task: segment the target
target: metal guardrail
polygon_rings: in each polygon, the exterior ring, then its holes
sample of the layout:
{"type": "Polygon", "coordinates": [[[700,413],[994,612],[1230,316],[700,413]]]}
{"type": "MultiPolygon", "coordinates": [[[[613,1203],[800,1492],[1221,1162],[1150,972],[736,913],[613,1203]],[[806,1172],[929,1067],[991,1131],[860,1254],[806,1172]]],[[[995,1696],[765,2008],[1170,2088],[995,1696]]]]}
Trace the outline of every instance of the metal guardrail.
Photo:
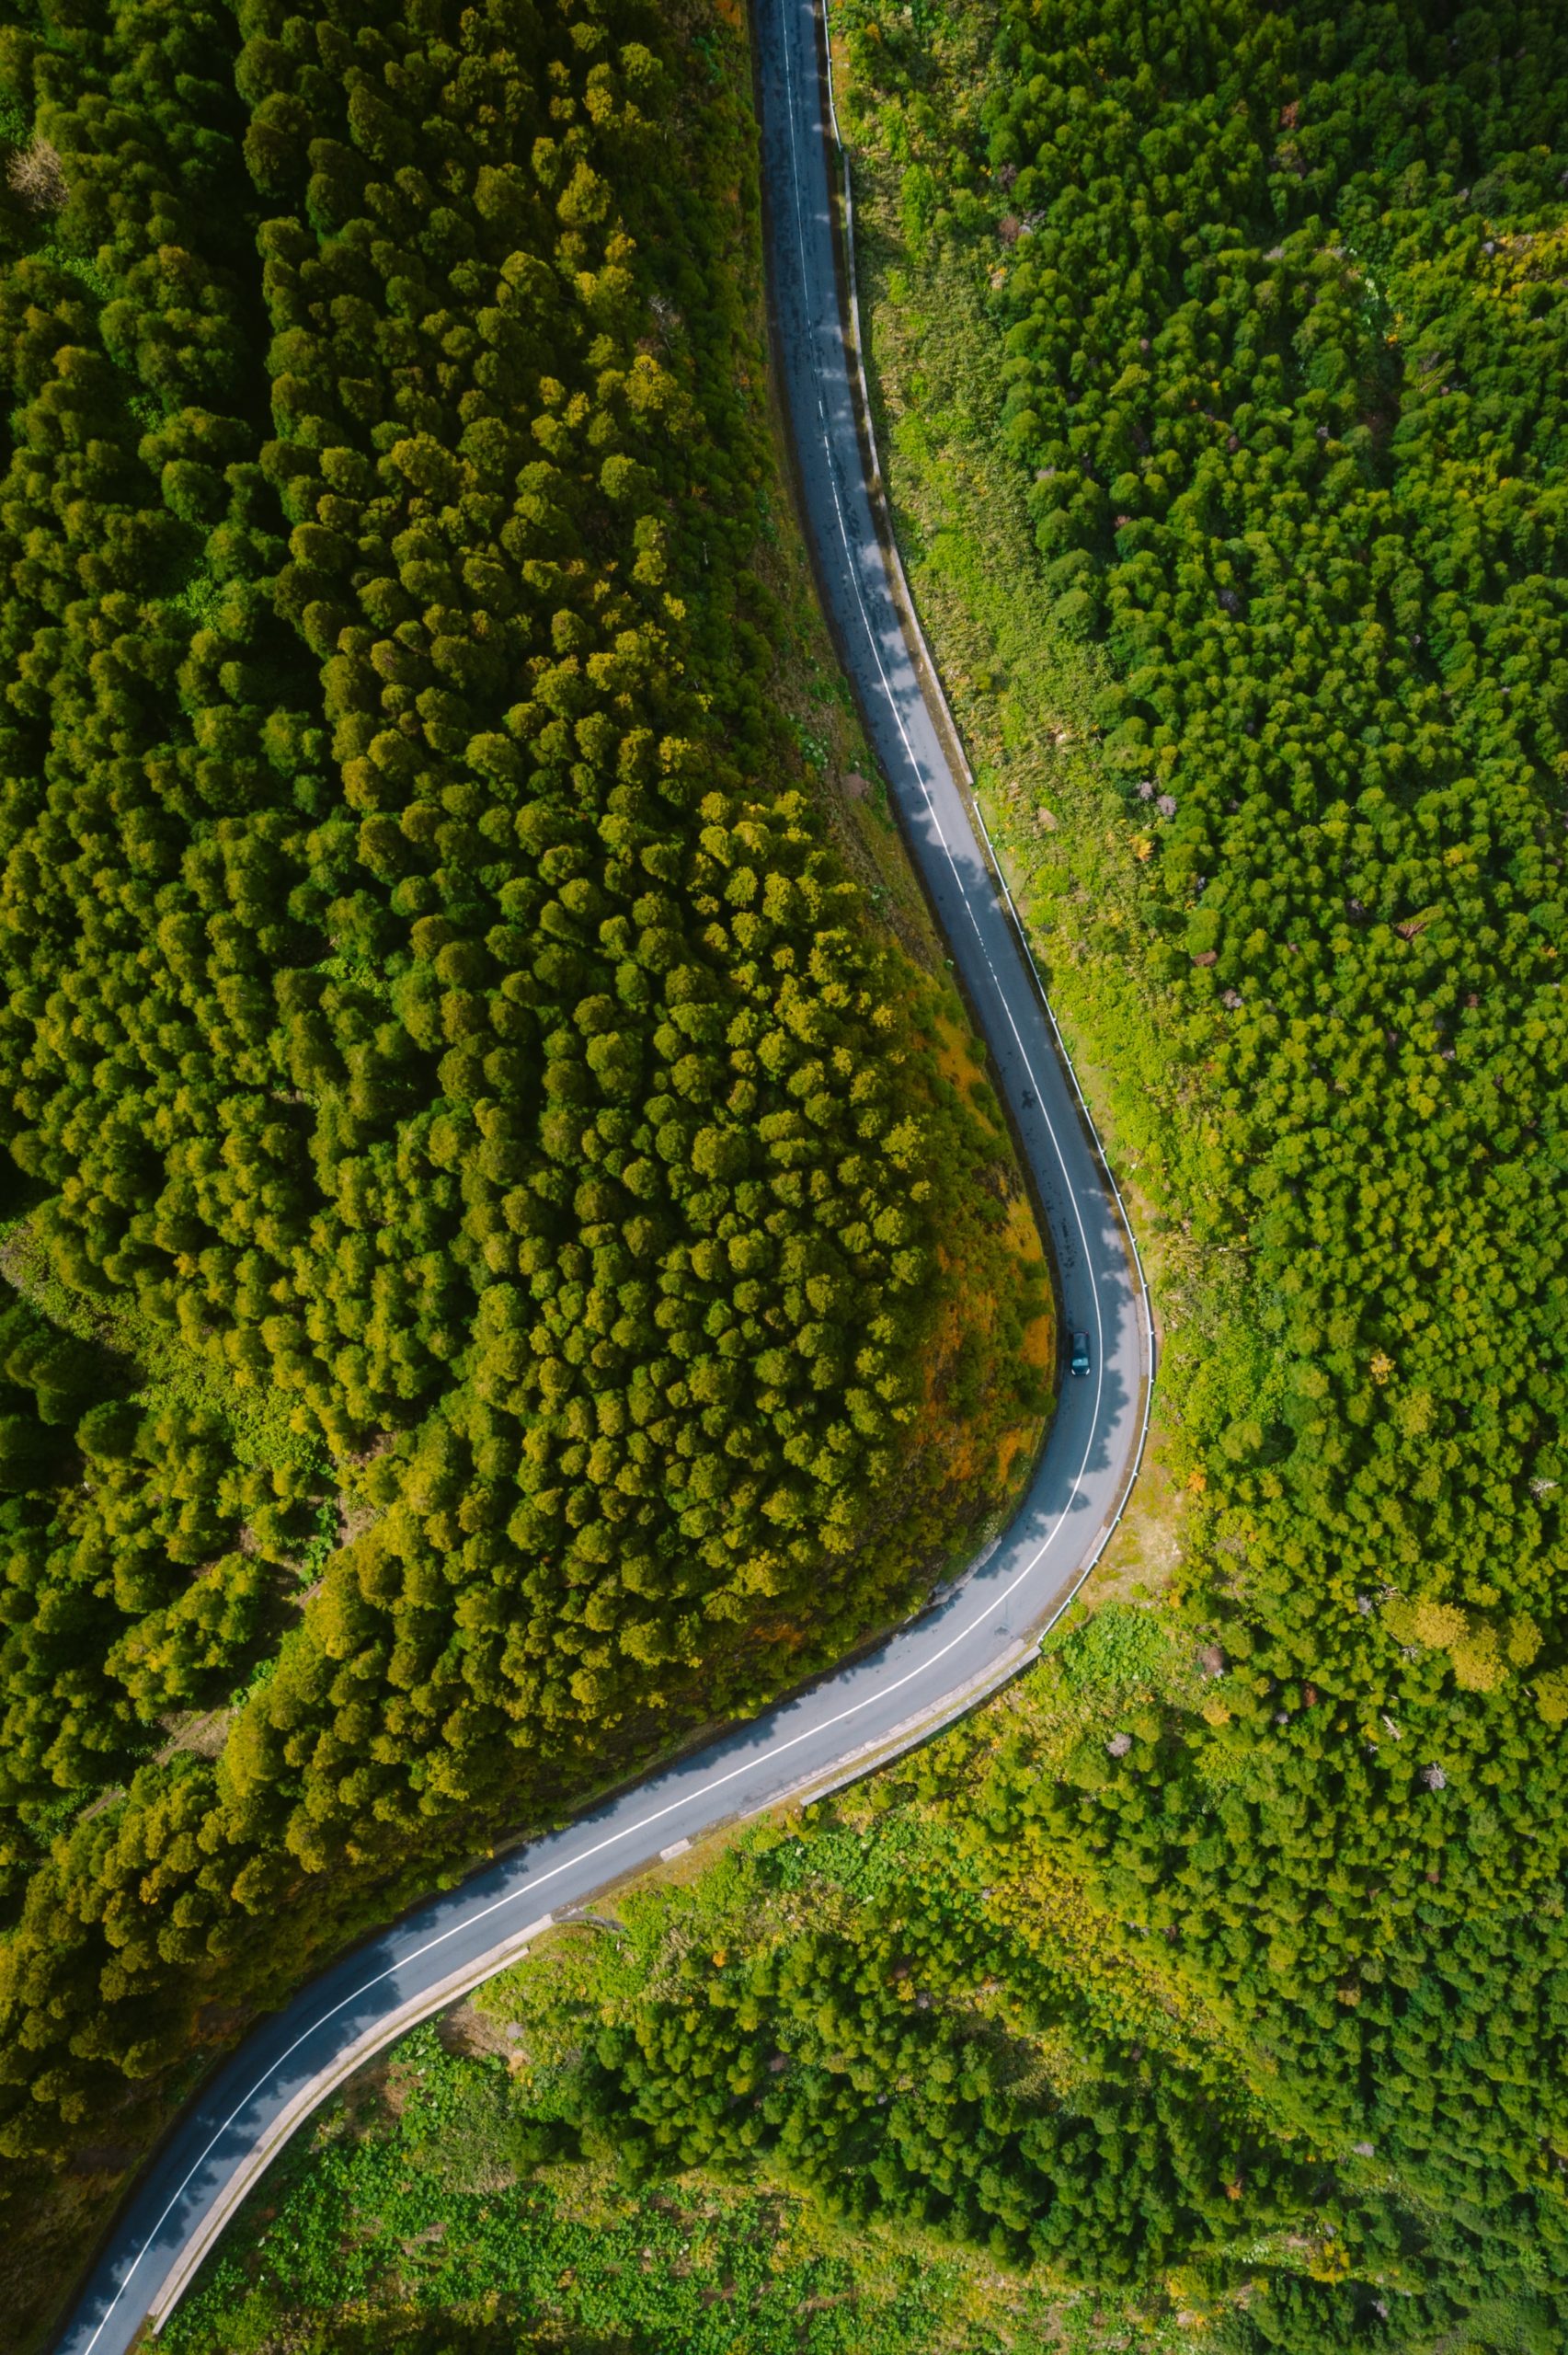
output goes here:
{"type": "Polygon", "coordinates": [[[1150,1425],[1158,1350],[1152,1305],[1137,1236],[1102,1137],[1087,1100],[1073,1057],[1059,1027],[1024,924],[988,826],[965,745],[925,636],[898,545],[877,443],[867,375],[855,251],[853,185],[850,155],[839,124],[826,0],[816,0],[820,33],[821,67],[833,137],[841,166],[843,206],[841,246],[844,253],[849,336],[854,357],[861,423],[869,456],[868,487],[905,631],[915,652],[922,685],[935,706],[966,788],[964,797],[1025,959],[1089,1137],[1116,1205],[1139,1290],[1143,1321],[1147,1370],[1139,1440],[1122,1498],[1075,1585],[1043,1625],[1035,1649],[1081,1591],[1123,1517],[1141,1467],[1150,1425]]]}
{"type": "MultiPolygon", "coordinates": [[[[924,691],[933,702],[966,788],[965,802],[978,826],[990,869],[1017,935],[1089,1137],[1115,1200],[1138,1284],[1142,1314],[1146,1364],[1140,1427],[1126,1485],[1074,1583],[1031,1637],[1021,1640],[987,1670],[915,1717],[793,1786],[788,1786],[750,1812],[759,1814],[792,1801],[810,1803],[860,1778],[988,1699],[1038,1658],[1042,1644],[1092,1574],[1125,1514],[1146,1447],[1156,1365],[1156,1342],[1151,1305],[1136,1235],[977,797],[974,775],[921,626],[892,528],[871,411],[854,261],[853,188],[848,154],[839,132],[826,28],[823,24],[823,63],[832,130],[842,169],[849,339],[853,347],[863,426],[870,459],[869,487],[900,615],[914,651],[924,691]]],[[[318,2076],[300,2089],[269,2126],[191,2235],[147,2312],[153,2331],[160,2331],[236,2209],[305,2117],[378,2051],[516,1960],[555,1920],[548,1913],[370,2027],[318,2076]]],[[[681,1839],[660,1854],[671,1859],[691,1844],[681,1839]]]]}

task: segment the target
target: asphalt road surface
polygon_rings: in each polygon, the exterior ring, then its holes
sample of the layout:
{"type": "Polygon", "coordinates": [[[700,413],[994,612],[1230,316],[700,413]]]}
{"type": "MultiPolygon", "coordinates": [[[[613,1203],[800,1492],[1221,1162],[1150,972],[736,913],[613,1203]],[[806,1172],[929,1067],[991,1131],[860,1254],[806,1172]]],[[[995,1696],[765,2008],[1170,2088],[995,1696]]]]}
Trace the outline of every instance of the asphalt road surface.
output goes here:
{"type": "Polygon", "coordinates": [[[269,2139],[326,2093],[345,2063],[507,1958],[529,1926],[570,1911],[626,1872],[855,1758],[897,1747],[1014,1663],[1085,1576],[1125,1496],[1140,1449],[1152,1359],[1146,1308],[1114,1192],[1097,1157],[1024,954],[998,895],[909,651],[873,516],[841,315],[830,197],[838,160],[827,129],[818,28],[810,0],[754,0],[771,290],[800,488],[829,615],[952,957],[983,1030],[1052,1235],[1066,1326],[1089,1335],[1090,1373],[1064,1380],[1053,1427],[1024,1503],[1008,1531],[942,1603],[876,1649],[607,1804],[430,1901],[344,1959],[251,2033],[182,2116],[123,2209],[59,2345],[60,2355],[123,2355],[147,2319],[162,2320],[269,2139]]]}

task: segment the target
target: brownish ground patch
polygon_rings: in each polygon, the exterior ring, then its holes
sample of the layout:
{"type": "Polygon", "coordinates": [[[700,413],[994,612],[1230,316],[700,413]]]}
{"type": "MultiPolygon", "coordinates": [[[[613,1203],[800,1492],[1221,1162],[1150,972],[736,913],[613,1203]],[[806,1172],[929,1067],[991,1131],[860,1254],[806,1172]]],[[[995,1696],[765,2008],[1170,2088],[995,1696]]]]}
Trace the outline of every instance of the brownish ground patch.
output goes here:
{"type": "Polygon", "coordinates": [[[1165,1591],[1175,1576],[1181,1557],[1184,1515],[1188,1498],[1187,1487],[1173,1476],[1168,1461],[1169,1437],[1157,1407],[1139,1477],[1122,1519],[1086,1590],[1086,1599],[1094,1604],[1113,1597],[1139,1601],[1165,1591]]]}
{"type": "Polygon", "coordinates": [[[1013,1464],[1020,1450],[1031,1435],[1025,1427],[1015,1427],[1001,1433],[997,1442],[997,1479],[1005,1485],[1011,1475],[1013,1464]]]}
{"type": "MultiPolygon", "coordinates": [[[[976,1058],[974,1039],[945,1018],[939,1018],[936,1027],[935,1052],[938,1070],[967,1098],[977,1084],[985,1080],[986,1074],[976,1058]]],[[[1020,1204],[1026,1213],[1028,1206],[1020,1204]]]]}
{"type": "Polygon", "coordinates": [[[1002,1239],[1007,1249],[1023,1260],[1038,1263],[1044,1257],[1043,1246],[1032,1207],[1026,1198],[1019,1195],[1009,1206],[1002,1239]]]}
{"type": "Polygon", "coordinates": [[[1047,1309],[1036,1315],[1024,1328],[1023,1352],[1024,1361],[1033,1368],[1042,1369],[1054,1363],[1057,1351],[1055,1315],[1047,1309]]]}

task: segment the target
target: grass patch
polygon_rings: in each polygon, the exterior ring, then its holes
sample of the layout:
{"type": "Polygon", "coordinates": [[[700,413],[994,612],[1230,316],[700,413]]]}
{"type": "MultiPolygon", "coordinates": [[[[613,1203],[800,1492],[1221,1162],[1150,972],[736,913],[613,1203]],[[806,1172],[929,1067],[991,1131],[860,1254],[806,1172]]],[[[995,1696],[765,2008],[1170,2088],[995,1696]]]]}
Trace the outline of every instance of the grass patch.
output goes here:
{"type": "Polygon", "coordinates": [[[143,1379],[129,1394],[135,1404],[153,1408],[170,1401],[214,1413],[223,1420],[238,1463],[249,1466],[290,1464],[319,1474],[326,1468],[318,1439],[295,1419],[296,1412],[280,1393],[243,1388],[214,1367],[212,1361],[118,1295],[90,1298],[66,1284],[51,1265],[44,1245],[27,1216],[0,1229],[0,1275],[58,1328],[121,1360],[143,1379]]]}
{"type": "Polygon", "coordinates": [[[428,2026],[358,2082],[283,2158],[253,2197],[159,2343],[173,2355],[364,2355],[385,2349],[418,2349],[437,2355],[519,2355],[521,2349],[592,2349],[601,2355],[1019,2355],[1046,2347],[1145,2355],[1188,2341],[1104,2298],[1047,2293],[979,2261],[842,2231],[802,2201],[767,2188],[727,2186],[693,2175],[629,2196],[601,2164],[535,2167],[503,2059],[452,2053],[428,2026]]]}

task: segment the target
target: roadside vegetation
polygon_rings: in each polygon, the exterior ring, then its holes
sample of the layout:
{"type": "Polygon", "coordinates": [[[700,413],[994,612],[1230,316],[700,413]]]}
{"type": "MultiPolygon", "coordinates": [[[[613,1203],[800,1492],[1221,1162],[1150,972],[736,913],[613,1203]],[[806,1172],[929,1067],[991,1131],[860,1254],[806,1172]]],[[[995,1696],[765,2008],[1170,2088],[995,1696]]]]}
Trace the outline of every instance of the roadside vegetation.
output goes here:
{"type": "Polygon", "coordinates": [[[349,1936],[708,1721],[748,1707],[900,1614],[991,1524],[1034,1458],[1055,1371],[1050,1285],[1001,1115],[834,676],[776,472],[761,350],[755,170],[742,39],[722,9],[622,0],[238,9],[41,2],[0,25],[0,360],[9,403],[0,468],[0,1127],[7,1150],[0,1319],[0,2098],[9,2346],[35,2343],[118,2184],[207,2058],[349,1936]]]}
{"type": "Polygon", "coordinates": [[[536,2134],[518,2119],[501,2058],[450,2047],[427,2029],[407,2039],[281,2166],[225,2240],[223,2256],[162,2336],[176,2355],[528,2355],[571,2349],[619,2355],[1019,2355],[1048,2344],[1083,2355],[1157,2355],[1178,2341],[1115,2298],[1057,2296],[981,2261],[902,2241],[872,2247],[800,2197],[696,2177],[635,2189],[591,2157],[535,2168],[536,2134]]]}
{"type": "Polygon", "coordinates": [[[1154,1773],[1162,1712],[1196,1706],[1215,1680],[1173,1612],[1105,1600],[1026,1679],[966,1725],[836,1799],[704,1851],[554,1931],[436,2032],[424,2029],[349,2097],[247,2204],[167,2334],[177,2355],[338,2345],[439,2312],[454,2347],[530,2347],[544,2317],[620,2329],[630,2348],[674,2351],[685,2332],[718,2326],[751,2355],[780,2344],[970,2350],[1238,2349],[1260,2312],[1293,2344],[1350,2280],[1411,2299],[1442,2280],[1444,2241],[1346,2140],[1322,2141],[1297,2089],[1190,1983],[1166,1941],[1133,1935],[1065,1859],[1047,1796],[1058,1781],[1093,1789],[1154,1773]]]}
{"type": "Polygon", "coordinates": [[[1236,2355],[1557,2349],[1568,2325],[1565,1860],[1558,1794],[1568,1655],[1562,1603],[1563,913],[1562,366],[1568,40],[1553,11],[1156,6],[841,3],[833,13],[859,188],[883,442],[913,580],[1052,987],[1161,1247],[1167,1467],[1184,1502],[1179,1558],[1159,1611],[1108,1603],[1049,1663],[972,1723],[803,1824],[771,1829],[686,1889],[625,1901],[621,1930],[569,1930],[494,1990],[518,2105],[549,2165],[613,2164],[626,2186],[730,2179],[806,2196],[876,2247],[912,2231],[932,2258],[966,2249],[1026,2285],[1087,2289],[1111,2321],[1236,2355]]]}
{"type": "MultiPolygon", "coordinates": [[[[819,1810],[767,1826],[553,1935],[485,1995],[466,2058],[417,2039],[356,2144],[335,2117],[255,2201],[175,2329],[186,2348],[377,2345],[695,2344],[722,2301],[732,2346],[785,2328],[760,2271],[795,2285],[797,2332],[842,2294],[864,2344],[1167,2346],[1295,2355],[1554,2355],[1568,2330],[1568,1865],[1559,1798],[1568,1686],[1562,1518],[1568,1368],[1563,1230],[1564,341],[1568,335],[1568,27],[1546,6],[1159,0],[836,0],[832,17],[860,193],[875,392],[912,580],[1061,1012],[1158,1243],[1167,1326],[1163,1447],[1180,1554],[1163,1594],[1114,1598],[974,1720],[819,1810]]],[[[705,574],[689,546],[681,593],[699,626],[705,574]]],[[[281,1699],[257,1739],[289,1762],[281,1699]]]]}
{"type": "Polygon", "coordinates": [[[1187,1499],[1173,1592],[1189,1641],[1216,1666],[1199,1705],[1153,1710],[1150,1744],[1016,1796],[1101,1905],[1151,1940],[1282,2089],[1320,2149],[1360,2151],[1435,2261],[1415,2278],[1366,2253],[1290,2306],[1253,2299],[1227,2325],[1237,2346],[1556,2346],[1568,2294],[1562,2070],[1564,1855],[1557,1793],[1565,1712],[1563,1113],[1564,740],[1562,350],[1568,49],[1558,12],[1540,7],[921,5],[909,14],[844,0],[832,12],[858,193],[880,426],[912,581],[1062,1015],[1165,1254],[1169,1458],[1187,1499]]]}

